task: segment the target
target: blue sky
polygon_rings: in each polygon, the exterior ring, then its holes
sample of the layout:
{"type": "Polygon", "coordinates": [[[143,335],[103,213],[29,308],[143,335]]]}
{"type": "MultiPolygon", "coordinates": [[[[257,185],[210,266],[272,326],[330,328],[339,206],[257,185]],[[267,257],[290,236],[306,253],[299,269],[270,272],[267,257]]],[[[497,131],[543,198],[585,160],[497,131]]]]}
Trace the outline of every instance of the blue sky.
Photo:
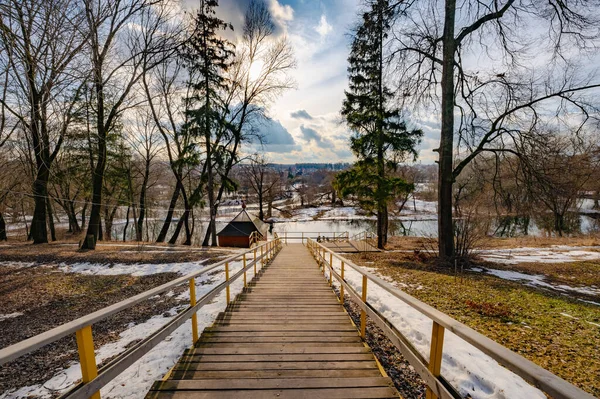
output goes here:
{"type": "MultiPolygon", "coordinates": [[[[270,106],[269,114],[273,121],[260,128],[270,143],[256,150],[264,152],[271,161],[280,163],[353,161],[354,157],[349,150],[350,133],[341,121],[340,110],[347,83],[347,61],[350,39],[348,34],[358,18],[358,0],[333,0],[325,1],[303,0],[265,0],[281,34],[287,35],[296,55],[297,67],[293,74],[297,84],[297,89],[288,91],[270,106]]],[[[249,0],[221,0],[219,13],[223,19],[231,21],[235,28],[240,27],[244,11],[249,0]]],[[[426,134],[421,152],[422,162],[432,162],[433,156],[431,149],[437,147],[439,134],[434,123],[433,127],[423,126],[426,134]]]]}

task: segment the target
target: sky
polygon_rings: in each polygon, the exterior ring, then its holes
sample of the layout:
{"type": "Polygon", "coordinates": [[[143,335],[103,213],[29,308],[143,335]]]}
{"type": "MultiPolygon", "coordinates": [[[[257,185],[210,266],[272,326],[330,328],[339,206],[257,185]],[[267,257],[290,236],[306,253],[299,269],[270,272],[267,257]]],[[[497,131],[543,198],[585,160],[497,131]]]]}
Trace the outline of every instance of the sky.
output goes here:
{"type": "MultiPolygon", "coordinates": [[[[288,91],[270,106],[268,111],[271,121],[264,123],[260,128],[268,143],[252,149],[265,153],[268,160],[277,163],[316,162],[353,162],[355,159],[349,148],[350,131],[343,123],[340,112],[345,90],[347,86],[347,60],[351,38],[349,34],[358,17],[359,0],[265,0],[279,32],[288,36],[296,57],[297,67],[293,73],[298,88],[288,91]]],[[[218,13],[220,17],[232,23],[235,30],[239,32],[248,0],[220,0],[218,13]]],[[[439,124],[434,122],[417,125],[426,133],[420,149],[420,160],[424,163],[432,163],[435,155],[431,150],[439,145],[439,124]]]]}

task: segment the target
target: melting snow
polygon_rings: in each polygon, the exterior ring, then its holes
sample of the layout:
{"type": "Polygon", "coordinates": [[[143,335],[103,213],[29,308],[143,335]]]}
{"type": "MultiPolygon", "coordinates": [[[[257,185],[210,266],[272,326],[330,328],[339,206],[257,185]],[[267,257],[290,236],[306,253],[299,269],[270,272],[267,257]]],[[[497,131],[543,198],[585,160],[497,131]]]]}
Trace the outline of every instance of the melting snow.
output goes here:
{"type": "MultiPolygon", "coordinates": [[[[160,380],[173,366],[186,348],[190,347],[192,340],[191,323],[189,319],[168,337],[107,385],[101,389],[101,398],[142,398],[156,380],[160,380]]],[[[171,320],[180,311],[186,308],[186,305],[180,305],[137,325],[133,324],[119,335],[119,340],[104,345],[95,351],[97,364],[121,353],[132,343],[145,338],[159,329],[171,320]]],[[[0,399],[23,399],[32,397],[49,398],[65,392],[73,386],[81,377],[79,362],[73,362],[69,367],[59,372],[43,384],[27,386],[0,394],[0,399]]],[[[86,264],[72,265],[67,271],[88,274],[125,274],[140,275],[173,271],[184,273],[196,270],[201,263],[191,261],[190,263],[174,264],[166,268],[154,268],[150,266],[166,266],[164,265],[122,265],[116,268],[121,273],[105,273],[107,266],[86,264]]],[[[219,312],[223,311],[226,306],[225,289],[213,301],[201,308],[198,313],[198,327],[200,331],[212,324],[219,312]]],[[[215,274],[196,277],[196,291],[199,299],[224,280],[224,269],[215,274]]],[[[243,279],[239,278],[231,286],[231,294],[234,296],[243,290],[243,279]]],[[[232,275],[242,268],[242,262],[230,262],[230,271],[232,275]]],[[[189,301],[189,291],[184,291],[177,299],[189,301]]],[[[174,296],[173,291],[161,295],[174,296]]]]}
{"type": "MultiPolygon", "coordinates": [[[[446,331],[444,339],[444,350],[442,366],[442,374],[464,397],[468,394],[474,399],[490,399],[494,398],[511,399],[542,399],[546,397],[543,393],[478,349],[469,344],[449,331],[446,331]]],[[[399,330],[425,358],[429,359],[430,339],[432,328],[432,321],[426,316],[374,284],[370,284],[367,291],[368,302],[399,330]]],[[[345,280],[361,295],[362,276],[349,267],[345,267],[345,280]]],[[[333,263],[336,270],[340,274],[340,262],[336,258],[333,263]]]]}
{"type": "Polygon", "coordinates": [[[18,317],[23,315],[23,313],[14,312],[16,313],[6,314],[0,314],[0,322],[4,320],[18,317]]]}
{"type": "Polygon", "coordinates": [[[585,286],[579,287],[575,287],[562,284],[559,285],[551,284],[545,281],[546,277],[543,275],[529,274],[513,271],[493,269],[472,268],[468,270],[479,272],[484,272],[506,280],[512,281],[525,282],[525,285],[547,288],[553,290],[563,292],[572,292],[581,294],[594,296],[595,295],[600,295],[600,289],[593,286],[589,287],[585,286]]]}

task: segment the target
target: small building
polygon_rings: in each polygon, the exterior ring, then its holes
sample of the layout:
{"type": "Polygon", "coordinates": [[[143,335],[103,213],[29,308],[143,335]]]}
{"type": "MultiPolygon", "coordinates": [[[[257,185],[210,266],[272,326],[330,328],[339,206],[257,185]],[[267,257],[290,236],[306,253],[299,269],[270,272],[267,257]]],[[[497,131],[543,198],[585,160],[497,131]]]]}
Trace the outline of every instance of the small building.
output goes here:
{"type": "Polygon", "coordinates": [[[267,234],[268,226],[257,217],[251,216],[245,209],[244,205],[242,211],[225,226],[221,231],[217,233],[219,246],[224,247],[234,247],[249,248],[251,243],[251,238],[255,238],[257,236],[258,240],[266,240],[267,234]]]}

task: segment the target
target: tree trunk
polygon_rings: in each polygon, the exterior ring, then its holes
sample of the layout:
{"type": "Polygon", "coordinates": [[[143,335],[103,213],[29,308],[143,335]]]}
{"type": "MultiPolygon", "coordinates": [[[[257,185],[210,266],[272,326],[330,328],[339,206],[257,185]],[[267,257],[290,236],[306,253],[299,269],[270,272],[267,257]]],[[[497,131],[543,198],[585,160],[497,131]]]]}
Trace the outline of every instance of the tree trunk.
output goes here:
{"type": "Polygon", "coordinates": [[[86,201],[82,209],[81,220],[81,227],[80,231],[85,229],[86,223],[86,216],[85,218],[87,208],[88,206],[88,202],[86,201]]]}
{"type": "Polygon", "coordinates": [[[264,220],[263,201],[262,191],[258,194],[259,210],[259,214],[258,216],[261,221],[264,220]]]}
{"type": "Polygon", "coordinates": [[[454,57],[456,44],[454,35],[455,27],[456,0],[445,0],[445,15],[443,41],[443,60],[441,84],[442,95],[441,114],[441,135],[439,151],[438,205],[438,231],[439,257],[443,260],[450,260],[454,255],[454,245],[452,211],[453,162],[454,114],[454,57]]]}
{"type": "Polygon", "coordinates": [[[47,230],[47,211],[46,200],[48,195],[47,190],[49,171],[46,165],[40,161],[43,165],[38,165],[38,172],[33,187],[34,204],[35,203],[33,218],[31,224],[31,236],[34,244],[48,243],[47,230]]]}
{"type": "Polygon", "coordinates": [[[172,219],[177,202],[180,195],[180,186],[179,182],[178,182],[172,195],[168,211],[162,227],[159,233],[158,237],[156,241],[157,243],[161,243],[165,241],[172,219]]]}
{"type": "Polygon", "coordinates": [[[0,211],[0,241],[7,241],[6,225],[5,220],[2,213],[0,211]]]}
{"type": "Polygon", "coordinates": [[[107,130],[105,124],[103,82],[101,69],[97,66],[95,71],[95,85],[97,109],[96,116],[96,123],[98,139],[98,150],[96,166],[93,173],[92,190],[92,206],[86,236],[93,236],[93,240],[83,239],[82,249],[94,249],[99,236],[101,219],[102,196],[104,175],[106,167],[107,150],[106,141],[107,130]]]}
{"type": "MultiPolygon", "coordinates": [[[[169,244],[173,245],[177,243],[177,240],[185,221],[186,225],[187,225],[186,219],[189,217],[189,211],[186,209],[181,217],[178,222],[175,230],[170,240],[169,239],[169,244]]],[[[187,238],[186,236],[186,240],[187,242],[187,238]]]]}
{"type": "Polygon", "coordinates": [[[74,201],[69,201],[68,208],[69,206],[69,211],[68,215],[71,221],[71,225],[72,231],[75,235],[81,232],[81,229],[78,223],[75,208],[74,201]]]}
{"type": "Polygon", "coordinates": [[[129,218],[130,210],[131,206],[129,205],[127,209],[126,216],[126,221],[123,232],[122,241],[125,242],[126,240],[126,235],[129,223],[129,218]]]}
{"type": "Polygon", "coordinates": [[[47,213],[50,231],[51,233],[51,239],[53,242],[56,241],[56,235],[54,222],[53,217],[53,211],[51,205],[51,201],[47,197],[46,203],[47,209],[47,213]]]}
{"type": "Polygon", "coordinates": [[[137,241],[143,241],[142,236],[143,228],[143,224],[146,211],[146,198],[147,186],[149,178],[150,170],[150,160],[149,155],[146,159],[144,175],[141,187],[139,205],[140,203],[140,211],[137,223],[138,228],[136,229],[137,241]]]}

